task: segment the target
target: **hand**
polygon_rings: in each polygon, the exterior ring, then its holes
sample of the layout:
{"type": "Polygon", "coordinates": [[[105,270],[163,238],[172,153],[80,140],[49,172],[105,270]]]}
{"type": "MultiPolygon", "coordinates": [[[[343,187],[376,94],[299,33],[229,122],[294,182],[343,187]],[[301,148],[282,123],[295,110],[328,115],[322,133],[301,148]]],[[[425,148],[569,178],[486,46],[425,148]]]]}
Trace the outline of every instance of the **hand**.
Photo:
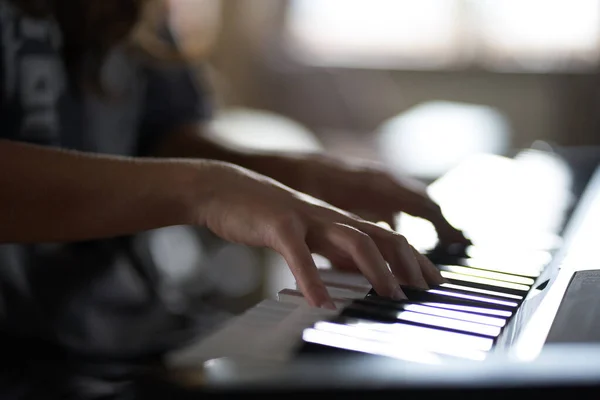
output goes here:
{"type": "Polygon", "coordinates": [[[444,281],[439,271],[427,258],[415,251],[401,235],[343,211],[302,193],[293,190],[269,178],[229,164],[217,164],[212,174],[210,200],[197,212],[196,223],[204,224],[217,235],[226,240],[252,246],[268,247],[281,254],[285,259],[309,303],[314,306],[334,307],[313,261],[312,253],[321,255],[332,261],[352,265],[366,277],[380,295],[396,298],[405,298],[398,284],[403,284],[426,288],[431,284],[438,284],[444,281]]]}
{"type": "Polygon", "coordinates": [[[405,212],[414,216],[423,218],[431,222],[435,227],[441,246],[460,245],[466,246],[472,244],[461,231],[453,227],[444,216],[439,206],[427,195],[425,185],[406,179],[400,179],[392,176],[379,166],[373,163],[350,163],[318,155],[306,157],[301,156],[281,159],[280,163],[278,179],[292,187],[316,197],[344,210],[348,210],[374,222],[384,221],[395,229],[394,221],[396,213],[405,212]]]}

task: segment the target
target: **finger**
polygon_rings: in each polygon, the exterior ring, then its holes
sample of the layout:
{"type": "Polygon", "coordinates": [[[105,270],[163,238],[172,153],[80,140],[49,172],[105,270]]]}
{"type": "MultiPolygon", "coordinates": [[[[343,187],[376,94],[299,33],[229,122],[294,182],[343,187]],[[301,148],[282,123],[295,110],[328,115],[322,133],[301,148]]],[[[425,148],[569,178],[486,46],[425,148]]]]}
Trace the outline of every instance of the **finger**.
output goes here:
{"type": "Polygon", "coordinates": [[[472,245],[471,241],[467,238],[461,230],[457,229],[453,226],[450,223],[445,217],[439,205],[432,201],[428,201],[424,206],[425,210],[424,213],[424,217],[434,225],[440,241],[444,246],[455,244],[466,246],[472,245]]]}
{"type": "Polygon", "coordinates": [[[355,212],[359,217],[361,219],[375,223],[385,228],[393,229],[394,224],[394,220],[393,216],[386,212],[369,210],[365,210],[361,211],[355,212]]]}
{"type": "Polygon", "coordinates": [[[470,241],[464,235],[461,231],[453,227],[444,215],[440,206],[428,196],[425,192],[421,193],[409,190],[402,186],[395,184],[394,197],[398,209],[413,216],[425,219],[432,223],[436,230],[440,241],[444,244],[455,244],[471,245],[470,241]]]}
{"type": "Polygon", "coordinates": [[[389,230],[396,231],[396,227],[395,216],[394,214],[390,214],[390,215],[385,216],[380,220],[383,222],[387,224],[389,228],[389,230]]]}
{"type": "Polygon", "coordinates": [[[378,236],[377,243],[385,257],[390,264],[390,268],[397,279],[403,284],[428,289],[429,287],[425,278],[420,264],[412,250],[412,246],[407,241],[403,235],[386,233],[378,236]]]}
{"type": "Polygon", "coordinates": [[[333,269],[345,271],[350,272],[359,273],[361,272],[351,258],[332,255],[326,256],[329,260],[333,269]]]}
{"type": "Polygon", "coordinates": [[[392,274],[378,248],[373,241],[368,235],[353,227],[346,225],[336,223],[325,226],[322,230],[322,238],[326,245],[330,245],[350,256],[354,263],[365,277],[369,280],[375,290],[379,295],[389,297],[396,299],[404,299],[406,298],[393,274],[392,274]]]}
{"type": "Polygon", "coordinates": [[[457,245],[465,247],[472,245],[472,242],[465,236],[463,232],[453,227],[446,221],[444,222],[439,222],[435,227],[441,244],[447,247],[453,245],[457,245]]]}
{"type": "Polygon", "coordinates": [[[296,280],[301,291],[311,306],[334,309],[336,308],[327,291],[320,277],[309,248],[307,245],[303,236],[291,233],[280,236],[280,249],[277,249],[285,259],[290,269],[296,280]]]}
{"type": "Polygon", "coordinates": [[[359,217],[361,219],[372,222],[385,229],[391,230],[395,230],[395,217],[393,213],[384,212],[364,211],[355,212],[359,217]]]}
{"type": "Polygon", "coordinates": [[[395,231],[395,219],[393,214],[381,214],[380,216],[372,220],[375,224],[384,229],[391,231],[395,231]]]}
{"type": "Polygon", "coordinates": [[[381,246],[385,248],[384,252],[388,258],[392,272],[405,284],[425,289],[430,289],[421,269],[419,262],[412,251],[412,248],[404,236],[400,235],[395,235],[391,238],[385,240],[385,244],[381,246]]]}
{"type": "Polygon", "coordinates": [[[412,248],[414,254],[421,268],[421,270],[425,279],[429,285],[440,285],[447,282],[441,274],[440,270],[425,256],[416,250],[417,249],[412,248]]]}

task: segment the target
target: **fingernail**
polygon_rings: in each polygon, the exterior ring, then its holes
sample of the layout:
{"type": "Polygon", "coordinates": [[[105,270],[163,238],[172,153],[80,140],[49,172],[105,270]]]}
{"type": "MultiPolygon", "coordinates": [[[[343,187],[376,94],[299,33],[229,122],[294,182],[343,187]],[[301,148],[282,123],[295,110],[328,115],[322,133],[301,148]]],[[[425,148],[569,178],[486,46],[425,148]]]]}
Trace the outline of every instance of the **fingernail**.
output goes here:
{"type": "Polygon", "coordinates": [[[333,310],[336,310],[337,308],[333,302],[329,300],[327,301],[326,301],[321,305],[321,309],[322,308],[333,310]]]}
{"type": "Polygon", "coordinates": [[[398,288],[395,288],[392,294],[392,298],[395,300],[406,300],[407,298],[403,291],[402,292],[401,288],[397,287],[398,288]]]}

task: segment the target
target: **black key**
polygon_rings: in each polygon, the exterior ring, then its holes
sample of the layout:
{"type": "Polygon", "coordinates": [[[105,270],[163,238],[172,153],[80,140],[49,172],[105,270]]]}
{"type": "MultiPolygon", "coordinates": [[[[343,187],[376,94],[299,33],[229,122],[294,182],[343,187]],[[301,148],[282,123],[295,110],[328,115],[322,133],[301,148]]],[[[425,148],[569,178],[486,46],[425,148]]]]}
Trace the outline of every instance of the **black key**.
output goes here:
{"type": "MultiPolygon", "coordinates": [[[[444,270],[441,271],[442,276],[448,281],[452,283],[488,291],[497,292],[499,297],[518,298],[514,296],[525,297],[534,281],[527,285],[519,283],[510,282],[478,276],[469,273],[468,268],[459,272],[444,270]]],[[[455,267],[457,269],[463,267],[455,267]]]]}
{"type": "Polygon", "coordinates": [[[404,311],[415,312],[428,315],[432,315],[464,321],[487,325],[499,327],[505,327],[507,318],[479,314],[470,312],[456,310],[446,309],[425,304],[407,301],[403,301],[392,304],[383,305],[364,299],[353,300],[350,306],[359,305],[367,307],[376,310],[388,310],[396,313],[404,311]]]}
{"type": "MultiPolygon", "coordinates": [[[[504,319],[508,319],[514,314],[510,311],[500,310],[492,308],[488,308],[480,306],[472,306],[459,304],[445,303],[432,301],[418,302],[409,302],[413,304],[419,304],[431,307],[464,312],[486,316],[491,316],[504,319]]],[[[376,307],[396,307],[399,303],[402,304],[407,301],[400,301],[378,296],[368,296],[363,299],[355,300],[354,301],[370,305],[376,307]]]]}
{"type": "MultiPolygon", "coordinates": [[[[507,300],[497,294],[475,294],[472,288],[467,287],[463,287],[459,285],[453,285],[457,287],[451,288],[443,288],[440,286],[435,286],[428,289],[417,288],[412,286],[400,285],[403,291],[409,300],[417,301],[421,302],[425,299],[429,299],[433,295],[441,295],[437,292],[441,290],[450,293],[458,293],[477,296],[477,301],[493,303],[497,300],[502,304],[507,300]]],[[[366,296],[378,296],[373,288],[366,296]]],[[[510,303],[514,303],[514,301],[509,301],[510,303]]],[[[474,298],[469,300],[475,300],[474,298]]]]}
{"type": "Polygon", "coordinates": [[[444,271],[458,273],[507,282],[529,286],[533,285],[535,283],[535,279],[531,276],[518,274],[474,266],[437,264],[437,266],[440,271],[444,271]]]}
{"type": "Polygon", "coordinates": [[[431,287],[430,289],[440,289],[467,294],[476,295],[492,299],[515,302],[520,303],[525,297],[526,293],[519,295],[511,293],[505,293],[498,290],[497,288],[474,284],[470,282],[462,281],[453,279],[438,286],[431,287]]]}
{"type": "Polygon", "coordinates": [[[463,334],[469,334],[476,336],[494,338],[498,337],[501,331],[500,327],[493,326],[455,319],[409,311],[404,310],[400,311],[382,308],[378,308],[357,304],[352,304],[344,309],[340,315],[342,316],[386,323],[398,323],[438,329],[463,334]]]}
{"type": "Polygon", "coordinates": [[[421,304],[433,307],[451,310],[454,310],[472,313],[484,315],[497,316],[505,319],[509,319],[513,316],[513,312],[504,310],[487,308],[479,307],[474,307],[466,305],[454,304],[449,303],[429,302],[425,302],[421,304]]]}
{"type": "MultiPolygon", "coordinates": [[[[404,286],[401,287],[409,300],[417,302],[437,302],[464,305],[478,307],[489,308],[514,312],[520,303],[507,299],[499,299],[487,296],[455,290],[448,290],[444,288],[435,288],[426,290],[404,286]]],[[[373,289],[367,295],[367,297],[379,297],[373,289]]]]}
{"type": "MultiPolygon", "coordinates": [[[[489,302],[491,303],[498,302],[498,304],[510,304],[518,306],[519,302],[523,300],[523,296],[508,294],[493,290],[484,289],[466,285],[465,283],[459,282],[453,283],[452,281],[438,286],[433,286],[426,290],[432,293],[441,290],[445,292],[462,294],[470,296],[477,296],[480,301],[489,302]]],[[[423,289],[416,288],[416,290],[422,291],[423,289]]]]}

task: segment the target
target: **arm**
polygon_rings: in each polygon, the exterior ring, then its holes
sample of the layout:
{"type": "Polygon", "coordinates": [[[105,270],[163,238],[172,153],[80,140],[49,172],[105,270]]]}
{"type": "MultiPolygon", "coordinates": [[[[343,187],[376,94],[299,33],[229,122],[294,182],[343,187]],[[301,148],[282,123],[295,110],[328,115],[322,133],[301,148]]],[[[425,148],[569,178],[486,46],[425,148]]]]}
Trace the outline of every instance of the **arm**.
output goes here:
{"type": "Polygon", "coordinates": [[[118,235],[175,224],[192,224],[205,225],[217,235],[226,240],[252,246],[269,247],[284,257],[311,305],[333,307],[326,290],[318,275],[311,253],[321,254],[333,261],[339,260],[365,274],[379,294],[399,298],[403,297],[398,281],[422,287],[442,281],[438,270],[412,248],[402,236],[296,192],[269,178],[230,164],[206,161],[158,160],[96,156],[50,149],[0,140],[0,186],[0,242],[24,242],[78,240],[118,235]]]}
{"type": "Polygon", "coordinates": [[[288,154],[273,152],[268,153],[243,149],[231,144],[213,137],[207,134],[208,127],[204,124],[186,124],[176,128],[162,138],[157,144],[153,155],[160,157],[179,157],[218,160],[242,166],[280,181],[286,184],[291,184],[287,176],[291,171],[287,171],[285,161],[301,155],[288,154]]]}
{"type": "Polygon", "coordinates": [[[188,208],[192,198],[201,206],[208,194],[199,189],[203,186],[191,184],[211,169],[209,163],[195,163],[193,169],[189,164],[169,160],[157,161],[89,155],[82,153],[54,150],[4,140],[0,140],[0,162],[2,172],[0,176],[0,242],[46,242],[80,240],[120,235],[163,226],[189,223],[192,219],[188,208]],[[190,188],[198,188],[191,194],[190,188]]]}
{"type": "Polygon", "coordinates": [[[185,124],[167,134],[157,143],[156,154],[165,157],[192,157],[221,160],[239,165],[270,177],[295,189],[309,194],[341,208],[358,214],[370,220],[387,222],[393,228],[395,215],[401,211],[430,221],[435,228],[442,245],[469,245],[470,241],[458,230],[453,227],[444,216],[441,209],[427,194],[425,187],[404,177],[393,176],[378,165],[356,163],[331,158],[324,154],[267,153],[241,149],[208,137],[200,124],[185,124]]]}

